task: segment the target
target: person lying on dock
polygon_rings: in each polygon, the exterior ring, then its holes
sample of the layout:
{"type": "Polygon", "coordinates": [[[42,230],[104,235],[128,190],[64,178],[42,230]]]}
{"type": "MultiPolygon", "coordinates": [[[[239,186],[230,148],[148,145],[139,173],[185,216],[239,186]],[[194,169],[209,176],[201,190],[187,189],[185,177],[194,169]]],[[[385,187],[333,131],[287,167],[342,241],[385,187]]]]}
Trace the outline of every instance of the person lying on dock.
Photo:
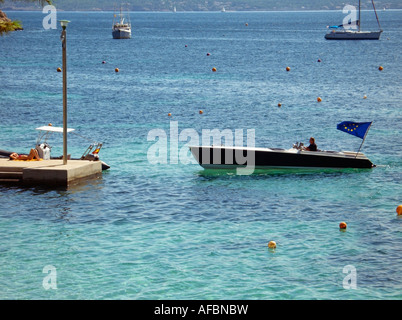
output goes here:
{"type": "Polygon", "coordinates": [[[11,161],[12,160],[41,160],[41,158],[40,158],[37,150],[35,149],[31,149],[29,154],[28,155],[24,154],[11,153],[9,157],[11,161]]]}

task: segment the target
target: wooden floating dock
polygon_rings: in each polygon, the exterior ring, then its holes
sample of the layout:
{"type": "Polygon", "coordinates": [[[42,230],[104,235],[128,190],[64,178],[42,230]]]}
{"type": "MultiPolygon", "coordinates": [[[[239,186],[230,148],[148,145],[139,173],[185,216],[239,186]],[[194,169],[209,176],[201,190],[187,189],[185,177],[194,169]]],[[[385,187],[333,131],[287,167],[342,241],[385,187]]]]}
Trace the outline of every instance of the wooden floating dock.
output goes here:
{"type": "Polygon", "coordinates": [[[7,159],[0,159],[0,183],[4,183],[19,184],[31,186],[58,186],[67,187],[72,183],[83,179],[100,175],[102,171],[102,161],[68,160],[67,164],[63,166],[63,160],[22,161],[14,161],[7,159]]]}

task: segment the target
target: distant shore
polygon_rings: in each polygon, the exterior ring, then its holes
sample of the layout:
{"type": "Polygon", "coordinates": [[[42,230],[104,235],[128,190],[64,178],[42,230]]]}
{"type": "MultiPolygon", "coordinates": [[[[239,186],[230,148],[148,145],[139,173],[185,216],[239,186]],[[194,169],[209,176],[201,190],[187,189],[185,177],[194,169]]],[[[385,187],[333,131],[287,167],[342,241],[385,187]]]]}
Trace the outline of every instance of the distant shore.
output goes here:
{"type": "MultiPolygon", "coordinates": [[[[267,10],[269,9],[253,10],[226,10],[225,13],[238,12],[299,12],[309,12],[342,11],[342,8],[331,8],[329,9],[319,9],[315,10],[311,9],[275,9],[267,10]]],[[[1,11],[6,12],[39,12],[44,9],[32,8],[11,8],[7,7],[5,8],[0,8],[1,11]]],[[[57,9],[58,11],[63,12],[116,12],[112,9],[97,9],[95,8],[93,9],[69,10],[57,9]]],[[[203,12],[207,13],[208,12],[215,13],[221,11],[215,10],[189,10],[185,11],[178,11],[175,13],[184,13],[199,12],[199,13],[203,12]]],[[[173,12],[170,10],[131,10],[128,12],[153,12],[157,13],[158,12],[173,12]]],[[[384,11],[397,11],[402,10],[402,6],[401,8],[388,8],[384,11]]],[[[369,9],[362,9],[362,11],[372,11],[369,9]]],[[[377,11],[383,11],[383,9],[377,11]]]]}
{"type": "MultiPolygon", "coordinates": [[[[137,1],[131,0],[118,2],[105,0],[62,0],[53,0],[53,5],[60,11],[90,11],[99,12],[118,11],[120,10],[134,12],[240,12],[256,12],[284,11],[288,12],[297,11],[325,11],[342,10],[346,4],[357,6],[360,1],[354,0],[346,2],[331,0],[315,0],[305,1],[283,0],[175,0],[147,0],[137,1]]],[[[42,5],[46,5],[48,1],[24,1],[0,0],[0,10],[7,11],[42,11],[42,5]]],[[[375,5],[378,11],[396,9],[402,9],[402,1],[398,0],[375,0],[375,5]]],[[[361,10],[372,10],[373,6],[372,2],[368,0],[366,1],[361,1],[361,10]]]]}
{"type": "MultiPolygon", "coordinates": [[[[334,11],[343,9],[343,5],[324,5],[316,6],[307,4],[307,5],[299,7],[285,5],[281,6],[264,7],[258,6],[246,6],[236,5],[227,7],[225,5],[225,12],[251,12],[255,11],[259,12],[270,11],[334,11]]],[[[101,8],[97,7],[91,7],[83,5],[79,7],[66,4],[55,5],[58,11],[82,11],[105,12],[116,11],[116,6],[105,6],[101,8]]],[[[43,11],[42,7],[38,5],[31,5],[21,2],[23,3],[4,3],[0,6],[0,10],[5,11],[43,11]]],[[[141,5],[131,6],[127,9],[132,12],[173,12],[175,8],[168,6],[164,7],[141,5]]],[[[197,7],[191,6],[181,7],[177,7],[177,12],[217,12],[222,11],[222,6],[215,6],[208,7],[197,7]]],[[[378,11],[389,10],[402,10],[402,2],[398,3],[379,4],[376,6],[378,11]]],[[[362,10],[372,10],[371,2],[366,4],[362,4],[362,10]]]]}

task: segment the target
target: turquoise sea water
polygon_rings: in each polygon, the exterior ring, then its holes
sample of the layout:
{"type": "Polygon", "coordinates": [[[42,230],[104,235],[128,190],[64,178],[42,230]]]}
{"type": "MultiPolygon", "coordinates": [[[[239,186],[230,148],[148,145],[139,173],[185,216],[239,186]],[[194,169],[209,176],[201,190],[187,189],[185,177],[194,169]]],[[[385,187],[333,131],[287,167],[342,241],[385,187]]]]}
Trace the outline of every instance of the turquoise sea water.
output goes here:
{"type": "MultiPolygon", "coordinates": [[[[113,40],[110,32],[114,13],[60,12],[56,19],[68,19],[68,124],[81,135],[105,142],[100,157],[112,167],[102,177],[64,189],[27,188],[0,186],[0,299],[402,299],[402,222],[394,210],[402,203],[401,88],[402,11],[380,11],[379,16],[384,32],[380,41],[325,41],[326,26],[341,23],[344,14],[336,12],[130,13],[134,31],[131,40],[113,40]],[[183,140],[171,153],[170,127],[177,125],[179,133],[192,128],[201,136],[203,129],[240,130],[255,129],[255,146],[289,148],[297,141],[307,143],[310,136],[316,137],[318,148],[330,150],[357,150],[362,140],[336,130],[336,124],[344,120],[375,121],[361,150],[378,166],[371,170],[268,171],[242,176],[229,172],[207,172],[195,163],[186,164],[174,154],[185,149],[183,140]],[[166,133],[168,150],[165,163],[153,164],[148,152],[156,142],[147,138],[153,128],[166,133]],[[45,266],[53,266],[57,272],[57,289],[44,289],[45,266]],[[344,285],[346,265],[356,270],[356,289],[344,285]],[[339,232],[340,221],[348,222],[347,232],[339,232]],[[268,250],[267,245],[273,239],[277,244],[276,251],[268,250]]],[[[25,30],[0,37],[0,148],[24,153],[36,142],[35,128],[47,124],[62,126],[62,74],[55,71],[61,64],[60,30],[43,30],[41,12],[7,12],[10,18],[22,20],[25,30]]],[[[79,157],[89,144],[77,135],[69,135],[69,153],[79,157]]],[[[372,12],[363,12],[362,28],[376,29],[375,17],[372,12]]],[[[54,135],[52,141],[54,155],[62,154],[62,138],[54,135]]]]}

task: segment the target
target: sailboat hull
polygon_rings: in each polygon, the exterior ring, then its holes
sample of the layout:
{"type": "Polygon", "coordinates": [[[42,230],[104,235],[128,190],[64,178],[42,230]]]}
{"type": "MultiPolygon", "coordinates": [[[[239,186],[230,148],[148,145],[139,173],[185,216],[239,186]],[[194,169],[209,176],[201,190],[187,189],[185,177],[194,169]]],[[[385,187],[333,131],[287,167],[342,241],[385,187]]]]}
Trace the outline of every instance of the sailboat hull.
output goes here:
{"type": "Polygon", "coordinates": [[[116,29],[118,30],[113,30],[112,33],[113,39],[130,39],[131,37],[131,30],[124,30],[116,29]]]}
{"type": "Polygon", "coordinates": [[[382,30],[378,31],[353,31],[346,30],[342,31],[333,31],[325,35],[325,39],[330,40],[379,40],[382,32],[382,30]]]}

